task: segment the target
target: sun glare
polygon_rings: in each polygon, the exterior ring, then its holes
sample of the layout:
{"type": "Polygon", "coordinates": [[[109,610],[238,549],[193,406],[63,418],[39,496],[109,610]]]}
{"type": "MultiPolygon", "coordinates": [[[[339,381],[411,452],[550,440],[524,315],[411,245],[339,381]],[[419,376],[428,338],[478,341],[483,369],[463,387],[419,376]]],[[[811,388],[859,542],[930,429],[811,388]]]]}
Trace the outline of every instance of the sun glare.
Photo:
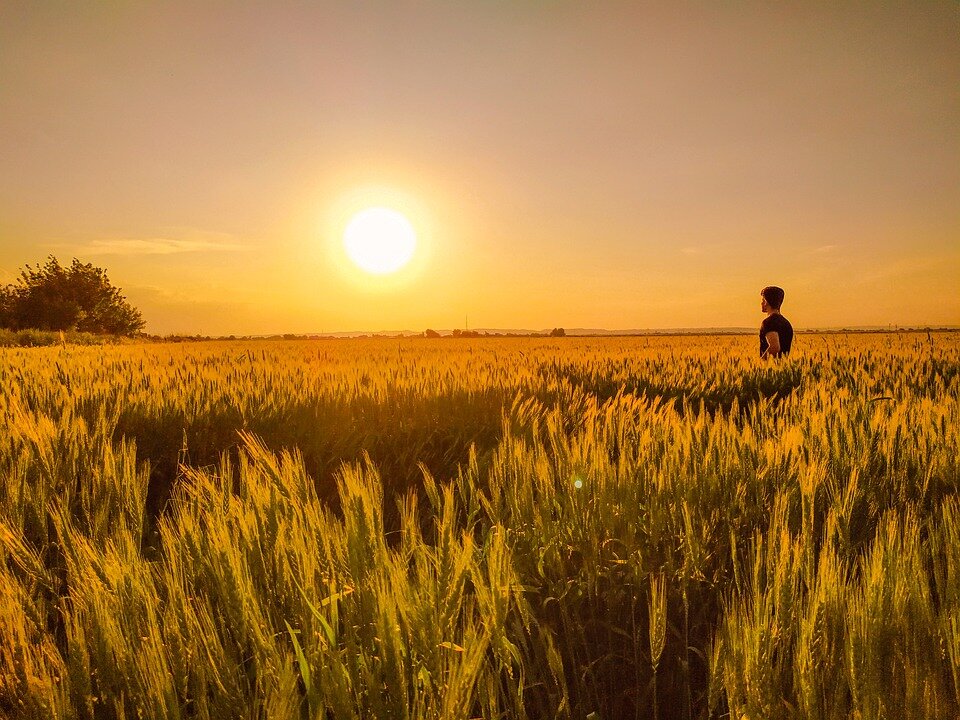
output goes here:
{"type": "Polygon", "coordinates": [[[355,214],[346,226],[343,237],[344,246],[348,256],[359,268],[372,274],[383,275],[395,272],[406,266],[413,257],[417,242],[416,233],[411,223],[403,214],[386,207],[370,207],[355,214]]]}

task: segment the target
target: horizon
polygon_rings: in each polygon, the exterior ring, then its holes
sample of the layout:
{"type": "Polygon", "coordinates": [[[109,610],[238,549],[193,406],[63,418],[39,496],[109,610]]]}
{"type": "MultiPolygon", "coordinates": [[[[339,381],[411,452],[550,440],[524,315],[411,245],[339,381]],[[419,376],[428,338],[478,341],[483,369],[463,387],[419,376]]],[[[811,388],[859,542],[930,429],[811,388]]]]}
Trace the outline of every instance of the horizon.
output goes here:
{"type": "MultiPolygon", "coordinates": [[[[174,333],[165,335],[144,334],[162,339],[181,337],[187,339],[196,338],[208,340],[343,339],[377,338],[386,339],[410,339],[423,338],[428,330],[439,333],[439,338],[481,338],[486,337],[547,338],[555,328],[530,329],[516,328],[480,328],[465,330],[458,328],[427,328],[423,330],[402,329],[361,330],[330,332],[279,333],[212,335],[174,333]]],[[[662,328],[635,328],[612,330],[601,328],[561,328],[565,334],[558,337],[586,338],[697,335],[756,335],[757,328],[745,326],[732,327],[684,327],[662,328]]],[[[890,326],[864,325],[858,326],[815,327],[796,327],[795,332],[805,334],[885,334],[936,332],[960,332],[960,325],[918,326],[890,326]]]]}
{"type": "Polygon", "coordinates": [[[0,285],[50,255],[95,263],[141,312],[149,334],[227,336],[377,333],[374,327],[455,328],[469,314],[470,324],[490,328],[605,328],[619,332],[760,326],[759,289],[773,283],[787,290],[783,313],[799,329],[960,326],[960,4],[943,1],[916,6],[651,4],[642,8],[560,2],[547,5],[200,5],[180,1],[159,5],[45,6],[13,1],[0,8],[0,285]]]}

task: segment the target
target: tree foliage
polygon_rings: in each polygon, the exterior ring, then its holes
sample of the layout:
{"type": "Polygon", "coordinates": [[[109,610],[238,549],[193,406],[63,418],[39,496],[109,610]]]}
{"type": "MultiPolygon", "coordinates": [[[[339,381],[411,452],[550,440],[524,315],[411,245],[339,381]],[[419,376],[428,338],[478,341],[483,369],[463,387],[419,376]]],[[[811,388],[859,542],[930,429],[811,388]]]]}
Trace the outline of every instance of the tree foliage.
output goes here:
{"type": "Polygon", "coordinates": [[[51,255],[43,266],[25,266],[16,282],[0,289],[0,326],[16,330],[28,329],[59,330],[121,335],[132,335],[141,330],[144,324],[140,311],[129,304],[118,288],[111,284],[105,270],[74,258],[70,266],[64,266],[51,255]]]}

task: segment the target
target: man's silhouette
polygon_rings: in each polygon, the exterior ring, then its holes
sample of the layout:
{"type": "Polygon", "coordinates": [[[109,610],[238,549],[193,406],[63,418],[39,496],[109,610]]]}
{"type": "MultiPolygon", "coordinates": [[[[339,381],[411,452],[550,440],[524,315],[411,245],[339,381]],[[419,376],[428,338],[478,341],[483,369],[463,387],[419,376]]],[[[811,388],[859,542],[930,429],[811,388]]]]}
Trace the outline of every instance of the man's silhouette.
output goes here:
{"type": "Polygon", "coordinates": [[[761,310],[768,315],[763,321],[760,328],[760,354],[763,359],[782,356],[788,354],[791,348],[793,336],[793,328],[789,321],[779,313],[784,297],[784,290],[775,286],[767,286],[761,292],[761,310]]]}

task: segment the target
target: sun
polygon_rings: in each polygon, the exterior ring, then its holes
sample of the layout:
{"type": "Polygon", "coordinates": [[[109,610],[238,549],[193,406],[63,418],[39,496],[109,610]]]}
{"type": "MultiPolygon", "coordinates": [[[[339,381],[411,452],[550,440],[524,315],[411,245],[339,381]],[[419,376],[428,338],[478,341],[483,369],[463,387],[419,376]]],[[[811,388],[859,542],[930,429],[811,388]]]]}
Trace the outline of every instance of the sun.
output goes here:
{"type": "Polygon", "coordinates": [[[417,240],[416,233],[411,223],[401,212],[385,207],[369,207],[354,214],[346,226],[343,236],[344,247],[348,256],[360,269],[375,275],[385,275],[396,272],[408,264],[413,257],[416,250],[417,240]]]}

